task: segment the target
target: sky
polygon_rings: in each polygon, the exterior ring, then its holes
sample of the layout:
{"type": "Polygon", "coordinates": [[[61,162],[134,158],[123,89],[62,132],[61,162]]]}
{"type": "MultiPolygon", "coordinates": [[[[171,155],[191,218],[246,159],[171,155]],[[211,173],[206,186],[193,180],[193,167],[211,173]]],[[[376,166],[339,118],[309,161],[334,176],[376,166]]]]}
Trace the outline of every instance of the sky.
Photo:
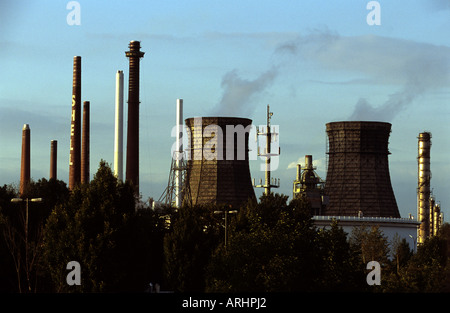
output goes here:
{"type": "MultiPolygon", "coordinates": [[[[143,199],[160,197],[167,185],[171,161],[171,149],[176,140],[171,134],[175,123],[176,98],[184,100],[184,118],[207,116],[238,116],[252,119],[254,125],[265,125],[267,104],[273,112],[271,123],[278,126],[281,153],[271,177],[279,178],[281,186],[274,191],[291,197],[297,162],[304,163],[304,156],[311,153],[319,175],[326,180],[326,123],[335,121],[370,120],[392,123],[389,160],[391,180],[401,216],[417,215],[417,135],[425,130],[432,133],[431,162],[431,188],[446,217],[450,217],[450,164],[446,158],[450,153],[450,35],[450,0],[375,1],[375,7],[367,0],[324,1],[275,0],[159,1],[75,1],[80,10],[69,1],[49,1],[1,0],[0,5],[0,184],[19,184],[22,127],[26,122],[31,127],[31,177],[35,180],[49,176],[50,140],[58,140],[58,178],[68,182],[73,56],[82,56],[82,101],[91,101],[91,180],[102,158],[113,167],[114,130],[115,72],[124,70],[125,128],[128,75],[128,60],[125,56],[130,41],[139,40],[145,55],[140,64],[140,189],[143,199]]],[[[263,159],[250,160],[251,175],[257,181],[265,175],[260,169],[263,159]]],[[[263,190],[255,189],[258,198],[263,190]]]]}

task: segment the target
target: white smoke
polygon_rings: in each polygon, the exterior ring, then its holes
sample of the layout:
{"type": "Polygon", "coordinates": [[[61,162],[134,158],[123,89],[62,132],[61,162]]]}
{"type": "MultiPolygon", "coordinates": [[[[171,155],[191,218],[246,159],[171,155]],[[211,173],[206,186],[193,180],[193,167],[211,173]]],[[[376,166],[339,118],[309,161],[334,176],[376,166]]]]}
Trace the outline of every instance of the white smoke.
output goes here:
{"type": "Polygon", "coordinates": [[[352,120],[371,120],[390,121],[398,114],[409,106],[413,101],[426,92],[450,84],[450,48],[448,47],[392,38],[370,35],[349,37],[345,37],[329,31],[315,31],[306,36],[300,36],[295,40],[284,44],[278,47],[277,54],[287,56],[290,61],[294,60],[311,61],[328,70],[344,73],[351,72],[361,76],[363,80],[370,81],[374,85],[389,85],[398,86],[398,91],[390,95],[385,103],[378,106],[374,106],[368,103],[366,99],[360,98],[356,104],[353,113],[348,117],[352,120]]]}
{"type": "Polygon", "coordinates": [[[212,111],[215,115],[238,116],[248,116],[252,114],[256,106],[256,97],[272,85],[276,77],[291,69],[293,63],[302,62],[318,65],[322,69],[332,72],[347,74],[351,73],[360,76],[345,83],[370,84],[374,86],[397,86],[398,90],[389,96],[383,104],[372,105],[361,95],[352,112],[349,116],[349,120],[366,120],[391,121],[421,95],[425,93],[450,84],[450,47],[440,46],[407,40],[370,35],[356,36],[342,36],[328,30],[315,30],[304,36],[299,36],[294,40],[282,44],[275,49],[273,56],[276,64],[272,65],[253,80],[242,78],[236,69],[229,71],[223,76],[221,84],[223,91],[221,99],[212,111]]]}
{"type": "Polygon", "coordinates": [[[220,101],[213,110],[213,115],[226,116],[242,116],[247,117],[252,114],[256,106],[254,99],[257,95],[264,91],[267,87],[271,85],[278,74],[278,70],[274,67],[272,67],[258,76],[258,77],[252,80],[244,79],[239,75],[237,70],[235,69],[225,74],[222,79],[221,85],[224,91],[220,101]]]}
{"type": "Polygon", "coordinates": [[[420,95],[426,90],[422,86],[418,86],[417,89],[414,88],[407,83],[404,89],[389,96],[388,100],[380,106],[376,107],[369,104],[364,98],[360,98],[356,104],[353,112],[349,119],[350,120],[381,121],[391,121],[397,114],[403,110],[420,95]]]}

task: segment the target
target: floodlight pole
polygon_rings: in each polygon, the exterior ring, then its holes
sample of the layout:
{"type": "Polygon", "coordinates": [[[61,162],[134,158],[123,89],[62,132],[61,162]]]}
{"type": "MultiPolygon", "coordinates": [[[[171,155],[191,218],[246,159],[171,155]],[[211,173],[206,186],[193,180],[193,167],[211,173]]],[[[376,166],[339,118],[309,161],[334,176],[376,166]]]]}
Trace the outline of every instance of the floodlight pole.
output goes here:
{"type": "Polygon", "coordinates": [[[31,290],[31,286],[29,277],[28,262],[28,219],[29,213],[28,215],[29,209],[29,201],[34,202],[42,202],[42,198],[33,198],[29,199],[29,198],[24,199],[20,198],[13,198],[12,197],[11,202],[16,203],[21,202],[25,200],[26,204],[25,223],[25,262],[27,278],[28,285],[28,289],[29,293],[31,290]]]}
{"type": "Polygon", "coordinates": [[[225,210],[223,211],[214,211],[214,214],[224,214],[225,224],[225,241],[224,239],[225,251],[227,248],[227,230],[228,226],[227,217],[228,213],[233,214],[235,214],[239,211],[235,210],[225,210]]]}

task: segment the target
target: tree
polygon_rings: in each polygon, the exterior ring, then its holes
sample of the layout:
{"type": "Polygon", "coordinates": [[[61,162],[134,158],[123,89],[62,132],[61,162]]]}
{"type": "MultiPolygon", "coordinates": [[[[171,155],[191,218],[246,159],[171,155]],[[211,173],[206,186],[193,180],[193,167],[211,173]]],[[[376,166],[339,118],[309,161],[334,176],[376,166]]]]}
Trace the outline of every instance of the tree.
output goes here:
{"type": "Polygon", "coordinates": [[[395,270],[397,273],[401,270],[399,269],[406,266],[413,255],[413,251],[410,247],[408,243],[405,238],[400,239],[400,237],[396,233],[391,244],[391,252],[394,268],[395,266],[395,270]]]}
{"type": "Polygon", "coordinates": [[[0,229],[1,233],[0,238],[0,291],[8,292],[21,291],[21,275],[22,271],[20,266],[22,262],[20,258],[20,252],[22,249],[18,247],[21,243],[18,236],[19,225],[18,214],[13,214],[17,211],[11,202],[11,199],[17,197],[17,190],[10,185],[5,185],[0,188],[0,229]]]}
{"type": "Polygon", "coordinates": [[[53,210],[46,225],[44,245],[46,262],[56,291],[73,292],[97,292],[145,290],[145,283],[153,274],[147,269],[152,263],[142,264],[149,259],[149,251],[160,255],[162,251],[158,249],[157,244],[158,240],[159,220],[151,214],[147,214],[136,210],[135,196],[133,187],[127,182],[118,181],[107,164],[102,160],[98,170],[91,182],[74,188],[67,202],[59,205],[53,210]],[[81,266],[81,286],[67,286],[66,281],[66,264],[71,261],[78,261],[81,266]],[[143,221],[149,222],[149,225],[142,225],[143,221]]]}
{"type": "Polygon", "coordinates": [[[351,247],[360,255],[361,261],[364,266],[371,261],[378,261],[383,268],[388,264],[389,248],[389,242],[387,238],[381,231],[378,226],[373,226],[369,228],[363,224],[362,226],[353,227],[352,233],[350,234],[349,241],[351,247]]]}
{"type": "Polygon", "coordinates": [[[203,206],[199,205],[193,206],[185,205],[172,215],[171,220],[171,231],[167,233],[164,239],[165,271],[167,282],[171,289],[175,291],[186,292],[202,292],[205,288],[205,268],[209,261],[211,255],[220,240],[217,224],[213,215],[214,210],[224,209],[223,207],[214,205],[208,206],[203,206]]]}
{"type": "Polygon", "coordinates": [[[318,233],[317,246],[320,253],[319,258],[321,262],[321,272],[318,276],[318,288],[322,291],[361,291],[367,288],[364,269],[359,259],[359,255],[352,250],[349,242],[347,239],[347,235],[337,221],[333,220],[329,229],[320,229],[318,233]]]}
{"type": "Polygon", "coordinates": [[[3,222],[3,243],[9,252],[9,257],[14,265],[17,279],[16,287],[19,292],[34,292],[45,285],[46,281],[46,277],[42,265],[42,250],[43,230],[45,222],[53,207],[58,203],[62,203],[68,197],[68,190],[64,182],[56,180],[47,181],[44,177],[36,182],[32,180],[28,185],[24,194],[21,195],[21,199],[25,200],[20,203],[11,204],[11,198],[18,198],[18,192],[11,186],[3,186],[1,194],[1,201],[0,218],[3,222]],[[25,199],[32,199],[41,197],[43,201],[39,203],[31,202],[27,204],[25,199]],[[26,214],[27,206],[29,206],[28,211],[28,217],[26,214]]]}
{"type": "Polygon", "coordinates": [[[422,292],[437,292],[441,291],[448,273],[448,269],[446,269],[447,261],[447,253],[446,249],[447,243],[445,239],[440,236],[434,236],[426,239],[425,242],[418,247],[417,252],[411,259],[406,270],[403,274],[403,279],[405,282],[405,289],[409,291],[422,292]]]}
{"type": "Polygon", "coordinates": [[[315,276],[319,270],[318,266],[320,265],[314,244],[316,232],[311,220],[309,204],[301,199],[296,199],[287,204],[287,196],[276,194],[262,195],[258,204],[250,203],[241,208],[236,221],[229,226],[231,227],[229,245],[226,250],[222,245],[217,248],[208,267],[207,280],[207,291],[222,292],[259,292],[315,290],[315,276]]]}

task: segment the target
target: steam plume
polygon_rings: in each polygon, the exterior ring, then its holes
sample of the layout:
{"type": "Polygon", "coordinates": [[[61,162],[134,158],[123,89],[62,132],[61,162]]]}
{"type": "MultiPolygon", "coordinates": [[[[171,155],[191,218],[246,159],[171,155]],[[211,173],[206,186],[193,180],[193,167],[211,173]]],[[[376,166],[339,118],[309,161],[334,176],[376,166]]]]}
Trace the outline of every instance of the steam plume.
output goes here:
{"type": "Polygon", "coordinates": [[[239,75],[237,70],[235,69],[225,74],[222,79],[221,85],[224,91],[220,101],[213,110],[213,115],[232,116],[250,116],[253,112],[255,108],[254,97],[264,91],[267,87],[271,85],[278,74],[277,68],[272,67],[253,80],[244,79],[239,75]]]}
{"type": "Polygon", "coordinates": [[[449,75],[450,69],[450,48],[448,47],[372,35],[345,37],[329,31],[315,31],[306,36],[300,36],[295,40],[279,46],[276,52],[281,56],[288,56],[288,61],[299,61],[314,62],[322,68],[347,74],[360,75],[364,79],[354,80],[355,82],[368,81],[375,85],[384,85],[397,86],[398,91],[390,95],[386,102],[376,107],[368,103],[366,99],[360,98],[349,118],[353,120],[375,120],[390,121],[398,114],[407,108],[413,101],[426,92],[448,85],[450,81],[449,75]]]}

